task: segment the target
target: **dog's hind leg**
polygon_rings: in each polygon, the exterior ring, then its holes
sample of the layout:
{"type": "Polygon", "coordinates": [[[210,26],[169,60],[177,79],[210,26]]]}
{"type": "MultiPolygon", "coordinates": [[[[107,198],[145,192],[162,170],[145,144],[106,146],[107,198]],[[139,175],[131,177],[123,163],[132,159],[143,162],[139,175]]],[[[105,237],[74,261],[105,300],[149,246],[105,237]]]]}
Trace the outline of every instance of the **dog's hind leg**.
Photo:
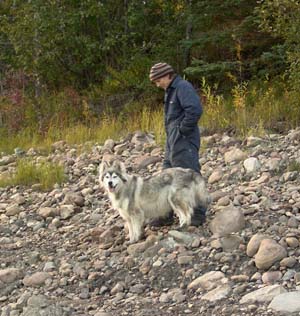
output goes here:
{"type": "Polygon", "coordinates": [[[182,200],[180,200],[176,197],[172,196],[173,197],[169,197],[168,200],[173,210],[177,216],[178,216],[179,220],[180,227],[183,227],[185,225],[189,226],[191,223],[191,217],[193,213],[193,210],[186,201],[182,200]]]}

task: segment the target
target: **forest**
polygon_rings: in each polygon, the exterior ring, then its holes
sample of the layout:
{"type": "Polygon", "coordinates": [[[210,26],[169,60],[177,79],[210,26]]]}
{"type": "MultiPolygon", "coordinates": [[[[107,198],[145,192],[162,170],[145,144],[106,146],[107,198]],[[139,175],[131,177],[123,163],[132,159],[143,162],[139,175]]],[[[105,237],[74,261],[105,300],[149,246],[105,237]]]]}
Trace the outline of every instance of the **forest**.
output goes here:
{"type": "MultiPolygon", "coordinates": [[[[163,92],[152,85],[148,76],[150,67],[155,63],[163,61],[171,64],[178,73],[193,83],[202,98],[204,109],[202,124],[207,131],[230,130],[244,134],[254,130],[263,132],[270,129],[278,131],[298,126],[300,121],[299,99],[300,87],[300,0],[132,0],[1,0],[0,5],[0,139],[0,146],[5,147],[5,139],[29,139],[62,138],[68,134],[67,129],[81,126],[84,135],[93,136],[93,127],[102,128],[110,127],[111,131],[134,128],[154,128],[161,124],[163,92]]],[[[162,135],[162,128],[154,132],[162,135]]],[[[103,137],[113,136],[106,133],[103,137]]]]}

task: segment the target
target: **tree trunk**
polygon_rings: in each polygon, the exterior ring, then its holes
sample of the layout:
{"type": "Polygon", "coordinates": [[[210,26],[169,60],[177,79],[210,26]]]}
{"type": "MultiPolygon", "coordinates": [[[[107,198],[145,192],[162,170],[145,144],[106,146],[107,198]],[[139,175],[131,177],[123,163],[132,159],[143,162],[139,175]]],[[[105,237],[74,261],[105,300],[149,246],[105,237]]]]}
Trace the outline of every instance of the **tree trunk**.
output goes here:
{"type": "MultiPolygon", "coordinates": [[[[192,20],[192,0],[188,0],[187,3],[187,20],[186,27],[185,38],[188,42],[191,38],[192,34],[192,27],[193,29],[192,20]]],[[[184,68],[188,67],[190,64],[190,52],[191,50],[189,46],[185,48],[184,55],[184,60],[183,65],[184,63],[184,68]]]]}

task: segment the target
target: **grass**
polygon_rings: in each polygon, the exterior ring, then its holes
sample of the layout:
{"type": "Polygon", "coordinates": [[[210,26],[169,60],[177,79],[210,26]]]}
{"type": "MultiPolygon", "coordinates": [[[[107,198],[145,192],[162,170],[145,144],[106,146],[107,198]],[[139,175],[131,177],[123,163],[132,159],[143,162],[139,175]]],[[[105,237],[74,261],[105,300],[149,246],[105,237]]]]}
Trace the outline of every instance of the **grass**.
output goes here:
{"type": "Polygon", "coordinates": [[[51,126],[45,135],[41,136],[33,131],[26,130],[14,135],[9,135],[4,130],[0,131],[0,152],[12,153],[16,147],[19,147],[26,150],[32,147],[40,149],[45,153],[51,152],[51,147],[53,143],[60,140],[64,140],[70,145],[79,144],[83,144],[87,142],[104,143],[106,139],[110,138],[114,139],[118,139],[130,132],[133,132],[139,130],[150,132],[154,134],[158,144],[163,144],[165,140],[165,135],[163,123],[163,112],[162,108],[158,110],[151,111],[149,107],[145,107],[139,112],[134,113],[130,116],[125,117],[121,115],[119,116],[110,116],[106,114],[102,116],[99,123],[81,124],[71,125],[64,128],[59,128],[55,126],[51,126]]]}
{"type": "MultiPolygon", "coordinates": [[[[251,86],[245,83],[236,85],[228,98],[217,94],[203,81],[202,89],[204,113],[199,124],[209,133],[223,132],[229,129],[234,130],[237,136],[241,137],[250,136],[262,136],[271,131],[278,131],[278,124],[283,124],[285,129],[294,128],[300,125],[300,115],[299,96],[285,90],[284,85],[251,86]]],[[[131,132],[139,130],[153,133],[158,144],[164,145],[166,138],[163,120],[163,106],[155,107],[148,105],[143,106],[132,103],[124,112],[117,115],[104,114],[96,121],[94,116],[89,112],[87,104],[84,114],[85,123],[70,124],[75,118],[57,120],[57,114],[42,135],[32,128],[27,128],[18,133],[10,134],[4,128],[0,129],[0,155],[13,153],[14,149],[18,147],[26,151],[32,147],[46,155],[52,151],[52,144],[57,141],[64,140],[70,145],[80,144],[83,150],[89,150],[91,144],[102,144],[109,138],[117,140],[131,132]]],[[[37,164],[27,159],[20,159],[17,164],[15,172],[10,176],[0,175],[0,187],[19,185],[29,186],[38,183],[43,190],[51,189],[55,183],[60,184],[66,180],[63,167],[47,162],[37,164]]],[[[289,165],[288,170],[300,170],[299,163],[295,161],[289,165]]],[[[204,141],[201,150],[205,150],[204,141]]]]}
{"type": "Polygon", "coordinates": [[[53,188],[54,184],[61,184],[66,180],[66,176],[63,167],[49,162],[45,162],[37,164],[32,161],[28,159],[20,159],[17,163],[15,172],[10,176],[0,177],[0,187],[3,187],[19,185],[30,186],[38,183],[42,190],[48,190],[53,188]]]}
{"type": "MultiPolygon", "coordinates": [[[[251,135],[262,136],[270,130],[274,131],[280,125],[287,129],[299,126],[300,122],[300,114],[299,97],[288,91],[283,84],[271,85],[269,83],[252,85],[245,83],[238,84],[231,90],[231,95],[226,97],[215,93],[203,80],[201,92],[204,98],[204,113],[199,124],[209,133],[222,132],[229,129],[235,131],[237,136],[243,137],[251,135]]],[[[70,145],[76,144],[95,143],[102,144],[107,138],[118,139],[130,132],[138,130],[154,133],[157,144],[163,145],[166,138],[163,123],[163,106],[154,107],[149,104],[142,106],[133,102],[124,112],[117,115],[104,114],[96,123],[86,104],[84,114],[85,123],[77,124],[67,123],[68,119],[64,117],[63,123],[59,123],[53,119],[49,127],[42,136],[36,131],[28,128],[16,134],[10,135],[4,129],[0,130],[0,152],[12,153],[15,147],[20,147],[25,150],[33,147],[46,153],[51,152],[51,146],[55,141],[64,140],[70,145]],[[139,108],[141,110],[133,110],[139,108]]],[[[70,123],[73,118],[69,118],[70,123]]]]}
{"type": "Polygon", "coordinates": [[[290,162],[287,168],[287,171],[291,172],[295,171],[300,172],[300,162],[296,161],[297,160],[294,160],[290,161],[290,162]]]}

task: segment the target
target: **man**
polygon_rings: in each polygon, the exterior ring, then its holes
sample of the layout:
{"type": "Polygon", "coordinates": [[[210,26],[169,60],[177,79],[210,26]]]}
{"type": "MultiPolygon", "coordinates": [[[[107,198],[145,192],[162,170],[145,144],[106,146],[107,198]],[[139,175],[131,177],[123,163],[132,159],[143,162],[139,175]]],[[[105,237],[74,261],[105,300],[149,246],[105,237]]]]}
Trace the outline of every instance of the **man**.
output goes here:
{"type": "MultiPolygon", "coordinates": [[[[200,134],[198,126],[198,122],[202,114],[202,107],[200,99],[197,93],[191,84],[177,75],[172,67],[166,63],[157,63],[151,67],[149,78],[156,86],[165,90],[164,105],[164,119],[166,134],[167,136],[165,150],[165,156],[163,164],[163,168],[170,168],[175,167],[190,168],[200,173],[199,155],[200,141],[200,134]]],[[[206,209],[202,208],[198,208],[194,210],[191,224],[195,226],[201,226],[205,221],[205,217],[206,209]]],[[[152,223],[153,226],[158,226],[169,225],[173,223],[173,215],[172,213],[166,218],[160,218],[152,223]]]]}

